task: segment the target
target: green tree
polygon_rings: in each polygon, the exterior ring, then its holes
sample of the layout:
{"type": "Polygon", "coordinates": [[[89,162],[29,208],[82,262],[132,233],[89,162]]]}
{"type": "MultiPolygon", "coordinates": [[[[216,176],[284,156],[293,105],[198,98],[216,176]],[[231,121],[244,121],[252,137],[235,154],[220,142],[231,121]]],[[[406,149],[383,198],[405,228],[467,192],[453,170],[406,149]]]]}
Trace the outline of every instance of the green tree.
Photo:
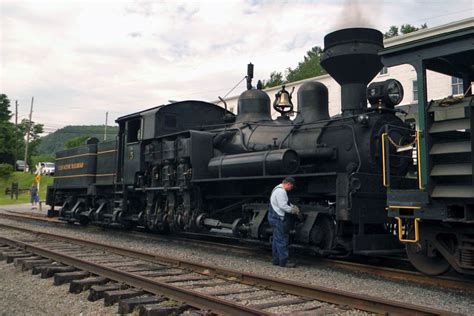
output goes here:
{"type": "Polygon", "coordinates": [[[64,144],[65,148],[67,148],[67,149],[76,147],[81,146],[85,144],[86,140],[90,138],[90,136],[78,136],[67,140],[64,144]]]}
{"type": "Polygon", "coordinates": [[[29,119],[24,119],[17,125],[17,132],[20,137],[17,137],[20,141],[16,148],[16,153],[17,159],[23,159],[22,155],[25,149],[25,141],[29,132],[29,138],[28,153],[27,162],[29,166],[33,166],[32,164],[31,157],[38,154],[38,147],[41,142],[40,136],[44,131],[43,124],[37,124],[33,121],[31,121],[31,126],[29,119]]]}
{"type": "Polygon", "coordinates": [[[426,23],[423,24],[419,26],[421,27],[416,27],[410,24],[403,24],[399,27],[394,25],[390,26],[389,30],[383,34],[385,39],[394,37],[403,34],[407,34],[421,29],[425,29],[428,27],[426,23]]]}
{"type": "Polygon", "coordinates": [[[11,122],[5,121],[0,121],[0,163],[4,163],[13,164],[15,160],[15,149],[18,143],[15,138],[16,133],[15,132],[15,126],[11,122]]]}
{"type": "Polygon", "coordinates": [[[12,115],[11,111],[9,109],[10,105],[10,101],[6,94],[0,94],[0,122],[8,122],[10,119],[12,115]]]}
{"type": "Polygon", "coordinates": [[[298,66],[294,69],[288,67],[286,77],[286,82],[292,82],[309,78],[321,75],[326,73],[320,64],[320,59],[323,51],[320,46],[315,46],[308,51],[303,61],[298,63],[298,66]]]}
{"type": "Polygon", "coordinates": [[[263,88],[268,88],[276,86],[281,85],[284,83],[283,74],[280,72],[273,71],[270,75],[270,79],[266,80],[263,81],[263,88]]]}
{"type": "Polygon", "coordinates": [[[11,117],[10,105],[10,101],[6,94],[0,94],[0,163],[14,164],[15,158],[15,148],[17,148],[17,144],[16,133],[15,125],[9,121],[11,117]]]}
{"type": "Polygon", "coordinates": [[[284,79],[281,72],[273,71],[270,75],[270,79],[264,81],[264,88],[274,87],[286,83],[293,82],[317,76],[321,75],[326,73],[320,64],[320,59],[323,51],[320,46],[315,46],[308,51],[304,57],[303,61],[299,62],[297,67],[293,69],[291,67],[286,69],[286,75],[284,79]]]}
{"type": "Polygon", "coordinates": [[[385,39],[394,37],[399,35],[399,30],[398,26],[392,25],[387,32],[384,33],[384,37],[385,39]]]}

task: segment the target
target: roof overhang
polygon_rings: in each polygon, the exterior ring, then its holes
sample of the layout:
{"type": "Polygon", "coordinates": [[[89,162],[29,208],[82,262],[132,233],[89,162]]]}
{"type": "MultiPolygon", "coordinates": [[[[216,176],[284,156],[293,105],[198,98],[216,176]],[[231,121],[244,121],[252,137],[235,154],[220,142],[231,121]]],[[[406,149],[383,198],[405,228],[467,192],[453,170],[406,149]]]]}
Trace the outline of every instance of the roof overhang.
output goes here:
{"type": "Polygon", "coordinates": [[[461,77],[466,74],[471,78],[474,78],[474,19],[460,25],[460,28],[443,33],[438,32],[434,35],[421,38],[416,38],[412,41],[406,41],[398,45],[394,45],[384,49],[379,53],[385,66],[389,67],[404,64],[410,64],[414,65],[420,62],[424,62],[426,69],[452,76],[461,77]]]}

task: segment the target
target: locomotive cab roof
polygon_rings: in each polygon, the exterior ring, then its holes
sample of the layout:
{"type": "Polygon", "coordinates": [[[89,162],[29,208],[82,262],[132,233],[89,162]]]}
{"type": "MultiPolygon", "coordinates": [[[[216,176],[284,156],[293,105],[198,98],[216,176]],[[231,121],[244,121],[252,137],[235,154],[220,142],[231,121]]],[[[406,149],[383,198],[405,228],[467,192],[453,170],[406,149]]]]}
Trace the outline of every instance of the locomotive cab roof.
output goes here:
{"type": "Polygon", "coordinates": [[[206,129],[207,127],[225,124],[225,116],[234,116],[234,114],[215,104],[207,102],[194,100],[187,100],[158,106],[120,117],[116,121],[119,125],[120,129],[126,128],[126,125],[132,125],[132,122],[141,122],[137,125],[141,130],[141,139],[151,139],[159,136],[178,132],[191,129],[206,129]]]}

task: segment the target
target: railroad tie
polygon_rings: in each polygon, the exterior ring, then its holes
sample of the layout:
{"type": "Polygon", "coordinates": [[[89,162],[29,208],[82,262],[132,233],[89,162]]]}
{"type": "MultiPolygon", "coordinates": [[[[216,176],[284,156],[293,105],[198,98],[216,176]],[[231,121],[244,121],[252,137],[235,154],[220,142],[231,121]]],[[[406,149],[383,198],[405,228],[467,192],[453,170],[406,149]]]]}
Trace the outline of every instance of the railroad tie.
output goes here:
{"type": "Polygon", "coordinates": [[[33,265],[32,269],[32,273],[33,275],[40,274],[43,269],[48,267],[52,267],[65,266],[61,264],[56,262],[52,262],[51,264],[33,265]]]}
{"type": "Polygon", "coordinates": [[[118,307],[118,314],[121,315],[133,313],[139,306],[149,304],[157,304],[166,300],[166,298],[162,296],[142,296],[138,297],[134,297],[121,300],[120,301],[118,307]]]}
{"type": "Polygon", "coordinates": [[[72,272],[60,272],[55,274],[54,277],[54,285],[58,286],[72,281],[75,280],[79,280],[84,279],[90,276],[90,273],[86,271],[74,271],[72,272]]]}
{"type": "Polygon", "coordinates": [[[23,258],[21,262],[19,264],[22,271],[31,270],[32,270],[34,266],[38,265],[42,265],[49,264],[53,263],[53,261],[49,259],[37,259],[39,260],[23,258]]]}
{"type": "Polygon", "coordinates": [[[122,271],[131,272],[148,272],[146,271],[152,272],[162,270],[164,269],[162,267],[149,265],[143,264],[138,264],[136,265],[120,267],[122,271]]]}
{"type": "Polygon", "coordinates": [[[27,260],[38,260],[45,259],[39,256],[34,256],[32,257],[25,257],[15,258],[13,262],[15,267],[20,268],[22,267],[24,261],[27,260]]]}
{"type": "Polygon", "coordinates": [[[222,282],[204,283],[200,283],[184,284],[179,286],[183,286],[181,287],[191,289],[196,289],[205,288],[221,286],[225,286],[229,285],[229,282],[225,281],[220,281],[222,282]]]}
{"type": "MultiPolygon", "coordinates": [[[[177,306],[168,306],[164,304],[162,305],[156,304],[153,304],[149,305],[141,305],[139,315],[146,316],[162,316],[176,314],[176,315],[181,313],[188,309],[189,309],[189,305],[183,304],[181,304],[177,306]]],[[[167,301],[163,302],[166,303],[167,301]]]]}
{"type": "Polygon", "coordinates": [[[103,285],[111,281],[106,278],[102,277],[93,277],[91,278],[77,280],[73,280],[70,284],[69,291],[71,293],[78,294],[84,291],[89,290],[92,286],[97,285],[103,285]]]}
{"type": "Polygon", "coordinates": [[[26,253],[25,252],[18,249],[8,249],[10,250],[5,250],[0,252],[0,261],[6,260],[8,255],[22,254],[26,253]]]}
{"type": "Polygon", "coordinates": [[[11,263],[17,258],[24,258],[33,257],[36,255],[29,253],[21,253],[19,254],[7,254],[6,257],[6,261],[7,263],[11,263]]]}
{"type": "Polygon", "coordinates": [[[120,301],[121,299],[125,299],[144,295],[145,293],[144,291],[135,289],[126,289],[122,290],[118,290],[108,291],[104,292],[104,306],[111,306],[116,303],[120,301]]]}
{"type": "Polygon", "coordinates": [[[74,267],[70,266],[63,266],[49,267],[47,266],[39,270],[41,270],[41,278],[48,278],[53,277],[56,273],[67,272],[71,272],[76,271],[78,270],[74,267]]]}
{"type": "Polygon", "coordinates": [[[166,283],[170,283],[170,284],[174,283],[183,282],[196,281],[200,281],[209,280],[209,277],[200,275],[189,275],[191,276],[183,275],[179,275],[177,276],[173,276],[160,278],[156,278],[156,279],[166,283]]]}
{"type": "Polygon", "coordinates": [[[306,300],[299,298],[289,298],[287,299],[279,300],[271,302],[265,303],[250,304],[251,307],[259,309],[265,309],[278,306],[287,305],[291,305],[304,303],[307,301],[306,300]]]}
{"type": "Polygon", "coordinates": [[[239,294],[247,293],[258,292],[260,289],[252,287],[247,287],[249,288],[232,289],[226,290],[220,290],[209,292],[208,294],[215,296],[223,296],[239,294]]]}
{"type": "Polygon", "coordinates": [[[101,299],[104,298],[105,292],[110,291],[116,290],[120,290],[125,288],[125,286],[120,284],[114,283],[109,283],[111,284],[99,285],[95,285],[91,286],[89,290],[89,294],[87,299],[90,301],[96,301],[101,299]]]}

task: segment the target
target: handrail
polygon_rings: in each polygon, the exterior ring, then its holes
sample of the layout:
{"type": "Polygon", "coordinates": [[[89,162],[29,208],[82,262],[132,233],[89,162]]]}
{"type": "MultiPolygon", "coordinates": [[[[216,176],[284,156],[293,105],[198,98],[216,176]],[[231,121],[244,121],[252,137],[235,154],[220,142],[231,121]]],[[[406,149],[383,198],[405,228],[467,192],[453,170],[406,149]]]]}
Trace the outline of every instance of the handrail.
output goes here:
{"type": "Polygon", "coordinates": [[[419,190],[423,190],[423,184],[421,170],[420,150],[420,131],[418,130],[416,130],[416,137],[417,155],[417,159],[418,177],[418,186],[419,190]]]}
{"type": "Polygon", "coordinates": [[[419,240],[419,225],[420,218],[414,218],[414,235],[415,233],[414,239],[405,239],[401,236],[403,236],[402,227],[402,219],[399,217],[394,217],[397,219],[398,225],[398,237],[400,242],[413,243],[417,243],[419,240]]]}
{"type": "Polygon", "coordinates": [[[421,191],[422,189],[422,182],[420,170],[421,170],[420,163],[420,133],[417,129],[415,139],[409,143],[401,145],[397,144],[389,135],[389,126],[385,125],[385,131],[381,134],[382,166],[383,186],[389,189],[391,176],[390,173],[390,156],[398,157],[396,156],[398,155],[390,154],[390,144],[394,146],[398,151],[398,149],[411,147],[413,151],[413,146],[417,146],[417,154],[418,176],[418,186],[421,191]]]}
{"type": "Polygon", "coordinates": [[[385,138],[386,138],[387,133],[382,133],[381,137],[382,145],[382,168],[383,182],[383,186],[385,187],[389,187],[388,178],[386,172],[386,145],[385,147],[386,142],[385,138]]]}

